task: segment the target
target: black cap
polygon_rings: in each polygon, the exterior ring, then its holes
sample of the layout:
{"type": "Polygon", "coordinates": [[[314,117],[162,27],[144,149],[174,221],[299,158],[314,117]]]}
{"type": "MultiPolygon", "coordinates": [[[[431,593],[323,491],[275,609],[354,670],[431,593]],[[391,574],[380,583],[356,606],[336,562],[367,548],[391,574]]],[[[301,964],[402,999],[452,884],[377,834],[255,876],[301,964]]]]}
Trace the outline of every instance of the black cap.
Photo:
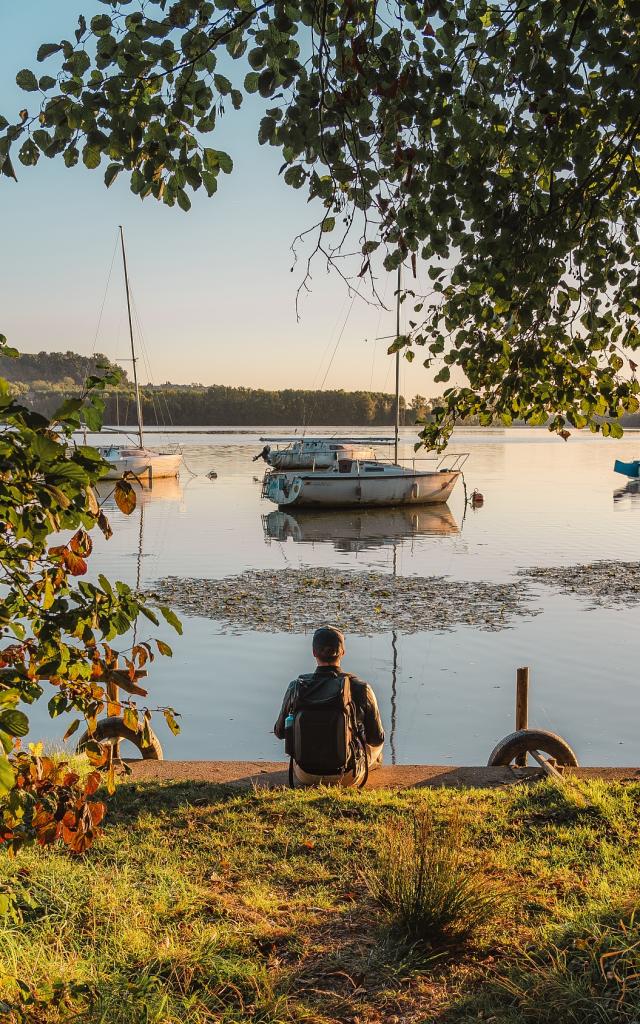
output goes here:
{"type": "Polygon", "coordinates": [[[337,656],[344,653],[344,635],[339,629],[329,626],[319,627],[314,633],[313,638],[313,650],[321,652],[324,654],[337,656]]]}

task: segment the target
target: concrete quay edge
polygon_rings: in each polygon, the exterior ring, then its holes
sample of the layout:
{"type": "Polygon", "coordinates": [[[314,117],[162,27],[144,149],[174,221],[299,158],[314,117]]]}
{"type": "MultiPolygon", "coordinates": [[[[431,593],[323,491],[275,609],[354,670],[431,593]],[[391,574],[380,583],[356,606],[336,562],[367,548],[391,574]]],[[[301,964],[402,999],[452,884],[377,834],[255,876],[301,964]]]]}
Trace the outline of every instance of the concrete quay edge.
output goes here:
{"type": "MultiPolygon", "coordinates": [[[[287,763],[262,761],[175,761],[133,760],[127,762],[131,772],[129,780],[135,782],[174,783],[196,782],[230,786],[242,789],[254,787],[271,789],[288,786],[287,763]]],[[[523,782],[537,781],[545,775],[538,766],[525,768],[439,765],[388,765],[371,772],[367,785],[368,789],[438,787],[461,788],[501,788],[523,782]]],[[[582,767],[563,770],[563,777],[588,780],[597,779],[613,782],[630,783],[640,782],[640,767],[582,767]]]]}

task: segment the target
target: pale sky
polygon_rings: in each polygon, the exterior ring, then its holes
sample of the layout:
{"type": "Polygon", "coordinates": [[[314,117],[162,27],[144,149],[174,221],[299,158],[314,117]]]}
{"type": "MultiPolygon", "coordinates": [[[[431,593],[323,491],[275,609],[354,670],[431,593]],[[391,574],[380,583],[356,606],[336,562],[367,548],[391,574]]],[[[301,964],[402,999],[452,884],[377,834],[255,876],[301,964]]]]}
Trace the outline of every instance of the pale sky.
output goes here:
{"type": "MultiPolygon", "coordinates": [[[[388,343],[371,339],[394,332],[395,314],[372,310],[356,299],[353,309],[344,284],[317,261],[311,291],[302,301],[300,322],[296,322],[295,295],[302,276],[303,260],[291,273],[293,237],[319,219],[302,194],[287,187],[277,173],[283,159],[275,148],[258,146],[256,135],[263,101],[251,96],[239,112],[228,110],[208,143],[231,153],[235,164],[232,176],[220,176],[218,193],[210,200],[202,189],[194,195],[189,213],[131,195],[124,174],[107,190],[102,182],[104,169],[66,168],[61,159],[41,159],[36,168],[25,168],[14,158],[19,183],[0,176],[0,213],[3,243],[0,249],[0,329],[20,351],[71,349],[87,355],[96,349],[115,359],[128,355],[122,270],[117,256],[99,333],[94,342],[119,223],[124,224],[131,281],[155,382],[313,388],[321,384],[340,330],[348,319],[324,387],[393,390],[393,359],[385,354],[388,343]]],[[[0,8],[0,110],[10,121],[23,106],[34,110],[39,96],[19,91],[14,76],[22,67],[38,68],[34,55],[40,42],[71,38],[81,11],[88,18],[103,6],[90,0],[24,0],[14,5],[5,1],[0,8]]],[[[417,392],[428,396],[439,392],[417,357],[411,366],[403,359],[402,389],[409,400],[417,392]]],[[[241,83],[245,70],[236,64],[230,77],[241,83]]],[[[379,286],[392,303],[394,281],[379,286]]]]}

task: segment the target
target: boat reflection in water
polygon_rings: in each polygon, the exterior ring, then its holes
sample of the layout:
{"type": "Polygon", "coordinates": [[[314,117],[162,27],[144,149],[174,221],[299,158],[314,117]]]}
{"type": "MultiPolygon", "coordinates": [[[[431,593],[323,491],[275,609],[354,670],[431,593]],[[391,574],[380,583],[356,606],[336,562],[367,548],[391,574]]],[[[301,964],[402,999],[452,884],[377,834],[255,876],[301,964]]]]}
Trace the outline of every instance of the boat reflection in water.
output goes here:
{"type": "Polygon", "coordinates": [[[265,540],[284,542],[290,539],[297,543],[332,542],[337,551],[355,551],[397,544],[417,536],[441,536],[459,533],[459,527],[447,504],[416,507],[405,507],[389,509],[347,510],[324,510],[320,512],[299,509],[289,512],[276,510],[262,516],[265,540]]]}
{"type": "MultiPolygon", "coordinates": [[[[134,488],[136,496],[136,506],[141,507],[149,502],[160,501],[175,503],[182,502],[184,495],[184,490],[176,476],[163,478],[153,479],[151,485],[147,484],[146,479],[139,484],[137,480],[129,478],[129,481],[134,488]]],[[[114,497],[116,482],[111,480],[102,480],[94,487],[99,503],[107,511],[116,509],[116,503],[114,497]]]]}
{"type": "Polygon", "coordinates": [[[630,479],[623,488],[618,488],[613,491],[613,497],[614,501],[619,501],[623,498],[631,496],[633,498],[640,496],[640,480],[630,479]]]}

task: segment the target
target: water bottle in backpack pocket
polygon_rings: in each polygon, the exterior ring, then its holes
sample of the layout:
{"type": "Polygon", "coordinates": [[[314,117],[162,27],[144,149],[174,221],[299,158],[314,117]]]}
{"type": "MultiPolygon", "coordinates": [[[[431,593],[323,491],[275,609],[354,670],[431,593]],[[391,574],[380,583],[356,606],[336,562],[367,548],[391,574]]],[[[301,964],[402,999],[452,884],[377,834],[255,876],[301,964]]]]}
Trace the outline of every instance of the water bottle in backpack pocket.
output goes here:
{"type": "Polygon", "coordinates": [[[292,757],[294,753],[294,733],[295,715],[290,712],[286,717],[285,722],[285,752],[287,756],[292,757]]]}

